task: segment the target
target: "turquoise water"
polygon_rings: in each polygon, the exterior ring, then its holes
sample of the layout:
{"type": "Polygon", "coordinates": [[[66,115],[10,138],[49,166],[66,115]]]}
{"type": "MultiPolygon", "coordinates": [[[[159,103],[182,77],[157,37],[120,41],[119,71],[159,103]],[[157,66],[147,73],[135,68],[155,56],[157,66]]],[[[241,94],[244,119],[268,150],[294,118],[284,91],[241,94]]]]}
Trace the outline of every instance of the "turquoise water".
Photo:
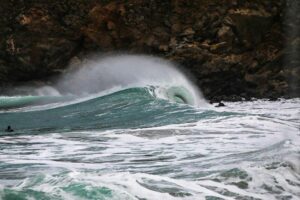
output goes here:
{"type": "Polygon", "coordinates": [[[0,132],[0,199],[6,200],[41,199],[123,199],[255,199],[300,199],[300,124],[300,99],[280,100],[275,102],[263,101],[226,103],[226,107],[216,108],[212,105],[192,106],[183,103],[190,97],[185,91],[181,91],[179,97],[174,88],[168,92],[167,99],[159,98],[152,87],[133,87],[76,101],[60,102],[47,102],[46,105],[36,104],[24,97],[25,104],[20,108],[21,96],[15,107],[11,104],[0,112],[0,126],[3,130],[10,124],[15,131],[11,133],[0,132]]]}
{"type": "MultiPolygon", "coordinates": [[[[42,110],[27,112],[2,113],[0,125],[2,128],[9,124],[13,124],[14,128],[20,130],[30,131],[31,133],[50,130],[51,131],[91,130],[121,129],[128,128],[137,128],[161,126],[168,124],[173,124],[194,122],[201,118],[210,117],[221,114],[211,111],[199,112],[192,107],[185,104],[175,104],[163,99],[156,98],[152,93],[150,88],[130,88],[110,94],[105,96],[99,97],[82,102],[51,109],[42,110]]],[[[28,97],[23,97],[26,102],[28,97]]],[[[224,113],[224,115],[230,115],[230,113],[224,113]]]]}
{"type": "Polygon", "coordinates": [[[80,68],[61,77],[53,87],[31,88],[25,87],[16,89],[29,94],[25,96],[0,97],[0,200],[94,200],[124,200],[168,200],[181,199],[196,200],[200,199],[211,200],[229,199],[256,200],[279,200],[300,199],[300,99],[280,100],[272,102],[262,100],[250,102],[225,103],[226,107],[215,107],[206,103],[201,94],[191,81],[170,62],[149,56],[120,55],[85,61],[80,68]],[[8,133],[3,131],[10,124],[15,131],[8,133]]]}
{"type": "Polygon", "coordinates": [[[36,105],[41,105],[45,104],[58,102],[71,100],[73,98],[70,96],[64,96],[66,97],[58,96],[15,96],[11,97],[0,97],[0,109],[4,110],[5,109],[16,108],[20,108],[25,106],[36,105]]]}

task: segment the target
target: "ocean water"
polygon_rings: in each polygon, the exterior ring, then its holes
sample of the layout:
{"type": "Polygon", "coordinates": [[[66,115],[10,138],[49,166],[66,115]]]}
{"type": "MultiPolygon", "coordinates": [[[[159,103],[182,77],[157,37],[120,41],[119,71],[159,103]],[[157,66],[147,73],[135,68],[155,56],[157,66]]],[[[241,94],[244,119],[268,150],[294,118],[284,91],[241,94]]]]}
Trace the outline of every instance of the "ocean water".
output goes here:
{"type": "MultiPolygon", "coordinates": [[[[64,94],[56,92],[53,96],[28,96],[0,97],[0,167],[0,200],[62,200],[66,199],[75,200],[107,200],[114,199],[119,200],[132,199],[139,200],[182,199],[195,200],[202,199],[209,200],[232,199],[252,200],[257,199],[268,200],[277,199],[281,200],[300,199],[300,99],[295,99],[272,101],[260,100],[249,102],[225,102],[226,107],[215,107],[206,103],[199,93],[185,76],[176,74],[176,81],[160,81],[164,78],[153,81],[153,76],[147,72],[142,79],[144,84],[138,79],[131,77],[113,87],[106,82],[106,87],[99,92],[89,91],[88,82],[76,86],[90,93],[79,94],[65,88],[65,80],[62,80],[64,87],[64,94]],[[3,131],[10,124],[15,131],[8,133],[3,131]]],[[[82,81],[76,73],[66,79],[75,85],[82,81]]],[[[130,63],[142,62],[147,64],[149,60],[143,61],[135,57],[129,57],[130,63]]],[[[119,60],[116,65],[126,65],[126,57],[119,60]]],[[[172,68],[167,68],[167,73],[178,73],[172,68]]],[[[117,75],[123,79],[129,74],[117,75]]],[[[89,77],[84,71],[79,74],[89,77]]]]}

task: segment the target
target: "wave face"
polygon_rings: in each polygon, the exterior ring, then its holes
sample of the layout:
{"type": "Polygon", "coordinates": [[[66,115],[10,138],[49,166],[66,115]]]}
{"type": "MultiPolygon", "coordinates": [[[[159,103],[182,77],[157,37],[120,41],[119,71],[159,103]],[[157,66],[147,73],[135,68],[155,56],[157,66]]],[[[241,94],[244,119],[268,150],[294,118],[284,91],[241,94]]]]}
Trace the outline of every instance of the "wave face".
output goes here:
{"type": "Polygon", "coordinates": [[[94,60],[92,59],[83,63],[80,68],[69,73],[60,78],[53,87],[45,86],[38,88],[28,87],[21,87],[15,90],[27,94],[26,96],[19,95],[8,97],[0,97],[0,111],[5,109],[18,108],[26,106],[42,105],[46,105],[51,103],[68,102],[72,103],[103,96],[103,95],[131,88],[147,88],[151,89],[155,97],[167,100],[173,102],[186,104],[198,107],[205,107],[207,104],[201,93],[191,81],[171,63],[165,60],[159,58],[147,56],[123,55],[113,56],[100,58],[94,60]]]}
{"type": "Polygon", "coordinates": [[[194,121],[198,118],[194,109],[186,105],[179,106],[166,100],[158,98],[154,95],[155,88],[130,88],[103,96],[87,100],[82,102],[69,104],[50,109],[45,109],[28,112],[22,112],[4,113],[1,117],[0,127],[4,127],[8,124],[14,124],[14,127],[20,130],[28,130],[40,132],[42,130],[60,131],[71,130],[109,129],[128,128],[134,128],[160,126],[166,124],[181,123],[183,119],[178,120],[176,116],[186,115],[185,122],[194,121]],[[31,123],[22,119],[33,119],[31,123]],[[194,117],[190,118],[191,113],[194,117]]]}
{"type": "Polygon", "coordinates": [[[83,95],[96,94],[102,91],[113,90],[121,90],[134,87],[156,87],[156,92],[158,97],[174,101],[179,100],[183,103],[187,103],[194,106],[203,106],[206,104],[204,99],[198,90],[186,76],[175,67],[172,63],[155,57],[145,56],[123,55],[119,56],[115,56],[107,57],[93,61],[86,62],[80,69],[65,76],[60,80],[56,87],[64,93],[81,96],[83,95]],[[176,88],[174,87],[181,88],[176,94],[179,98],[174,98],[167,95],[169,89],[176,88]],[[182,99],[188,99],[188,101],[182,101],[182,99]],[[185,92],[181,92],[181,90],[185,90],[185,92]],[[189,95],[186,97],[181,95],[189,95]]]}
{"type": "MultiPolygon", "coordinates": [[[[90,70],[96,70],[90,75],[100,78],[104,72],[96,65],[88,65],[85,71],[75,72],[61,80],[54,89],[37,89],[43,96],[31,97],[2,97],[6,108],[0,112],[0,126],[3,130],[10,124],[15,131],[10,134],[0,130],[0,200],[25,200],[106,199],[147,199],[151,200],[164,199],[260,199],[264,200],[275,199],[299,199],[300,173],[300,131],[300,99],[282,100],[274,102],[264,101],[225,103],[227,107],[217,108],[207,105],[193,86],[180,72],[166,64],[165,70],[178,76],[176,81],[161,72],[145,73],[142,79],[120,75],[117,84],[105,81],[97,82],[93,77],[89,77],[90,70]],[[102,88],[89,88],[90,81],[97,85],[103,83],[102,88]],[[40,97],[49,101],[42,104],[37,103],[40,97]],[[86,80],[81,85],[79,77],[86,80]],[[69,80],[74,84],[66,84],[69,80]]],[[[148,64],[152,66],[155,62],[151,58],[148,64]]],[[[129,62],[141,58],[131,57],[129,62]]]]}

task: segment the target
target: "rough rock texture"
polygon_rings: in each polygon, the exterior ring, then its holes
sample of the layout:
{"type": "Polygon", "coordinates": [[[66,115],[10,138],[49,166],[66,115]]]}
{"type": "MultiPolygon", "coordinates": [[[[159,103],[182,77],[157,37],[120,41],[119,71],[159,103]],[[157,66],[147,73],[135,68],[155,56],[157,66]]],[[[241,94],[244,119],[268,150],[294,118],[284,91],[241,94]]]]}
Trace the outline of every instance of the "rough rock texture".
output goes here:
{"type": "Polygon", "coordinates": [[[167,58],[179,64],[194,75],[197,83],[207,98],[215,100],[238,100],[242,97],[288,97],[300,96],[300,4],[298,0],[166,0],[123,0],[117,1],[93,0],[2,0],[0,7],[0,85],[2,89],[8,86],[35,80],[44,81],[51,77],[64,72],[70,62],[79,62],[88,54],[92,52],[113,52],[117,51],[135,53],[145,53],[167,58]]]}

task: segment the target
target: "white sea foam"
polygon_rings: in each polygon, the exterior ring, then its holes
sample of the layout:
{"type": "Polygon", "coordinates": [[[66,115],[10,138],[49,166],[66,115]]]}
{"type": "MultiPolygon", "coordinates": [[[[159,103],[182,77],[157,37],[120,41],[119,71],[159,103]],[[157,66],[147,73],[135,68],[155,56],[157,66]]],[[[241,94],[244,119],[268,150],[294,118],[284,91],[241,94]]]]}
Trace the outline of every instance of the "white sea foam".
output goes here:
{"type": "Polygon", "coordinates": [[[0,159],[3,163],[15,166],[24,165],[15,176],[5,169],[1,171],[0,190],[8,185],[20,191],[25,188],[48,193],[61,195],[64,199],[75,199],[79,197],[72,193],[64,191],[64,187],[74,184],[83,185],[83,190],[102,187],[109,188],[112,192],[111,199],[204,199],[211,196],[227,199],[255,198],[264,200],[289,198],[296,200],[300,198],[299,188],[300,182],[300,161],[299,154],[300,150],[299,119],[299,99],[281,100],[277,102],[262,101],[238,103],[224,102],[228,107],[212,109],[221,113],[192,123],[174,124],[159,127],[130,129],[113,129],[105,131],[83,131],[37,135],[27,135],[5,136],[0,138],[0,144],[9,147],[0,150],[0,159]],[[42,177],[40,182],[33,181],[37,174],[48,173],[47,177],[42,177]],[[27,178],[19,180],[20,175],[27,178]],[[225,111],[228,115],[219,115],[225,111]],[[7,181],[7,175],[12,181],[7,181]],[[228,111],[235,113],[230,115],[228,111]]]}

